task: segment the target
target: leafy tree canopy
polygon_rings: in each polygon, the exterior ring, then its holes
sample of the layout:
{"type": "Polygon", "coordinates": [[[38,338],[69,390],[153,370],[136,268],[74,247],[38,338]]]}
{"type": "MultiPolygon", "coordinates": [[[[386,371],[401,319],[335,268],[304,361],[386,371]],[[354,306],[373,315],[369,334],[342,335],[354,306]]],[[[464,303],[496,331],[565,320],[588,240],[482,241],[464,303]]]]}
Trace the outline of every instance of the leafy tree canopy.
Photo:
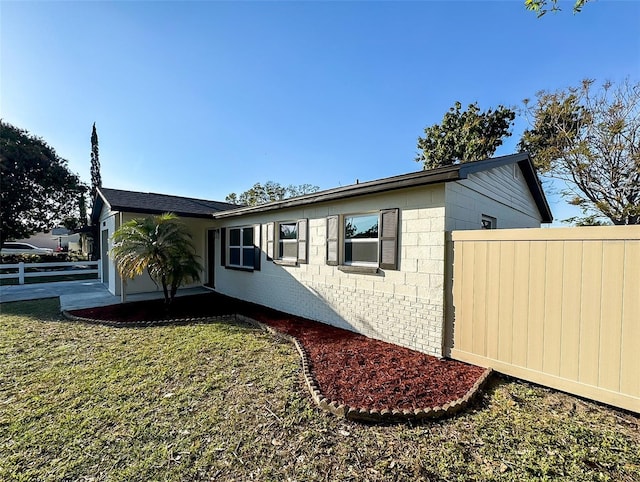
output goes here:
{"type": "Polygon", "coordinates": [[[519,144],[519,148],[530,152],[537,167],[542,173],[566,182],[568,188],[563,194],[568,198],[570,203],[580,207],[585,216],[572,219],[580,224],[594,224],[603,219],[608,219],[614,224],[640,224],[640,82],[633,83],[627,80],[615,86],[608,81],[596,88],[593,80],[587,79],[578,86],[552,92],[540,91],[534,103],[526,99],[524,112],[531,127],[525,131],[519,144]]]}
{"type": "MultiPolygon", "coordinates": [[[[558,6],[559,0],[525,0],[525,7],[529,10],[537,13],[538,19],[550,11],[555,12],[562,10],[558,6]]],[[[591,0],[575,0],[573,7],[573,13],[579,13],[587,2],[591,0]]]]}
{"type": "Polygon", "coordinates": [[[10,239],[18,239],[27,237],[37,232],[48,230],[69,217],[77,217],[79,195],[84,189],[77,176],[70,172],[67,166],[67,161],[59,157],[53,148],[43,140],[22,129],[0,120],[0,212],[1,216],[0,235],[0,243],[10,239]]]}
{"type": "Polygon", "coordinates": [[[157,286],[162,286],[166,308],[170,306],[178,289],[182,284],[192,281],[199,281],[202,268],[195,253],[195,248],[192,242],[191,235],[186,227],[175,214],[166,213],[161,215],[134,219],[122,225],[113,234],[113,247],[111,253],[115,261],[119,273],[125,279],[131,279],[142,274],[146,271],[157,286]]]}
{"type": "Polygon", "coordinates": [[[502,143],[503,138],[511,136],[510,129],[516,116],[514,111],[501,105],[495,111],[491,109],[481,113],[477,103],[470,104],[466,111],[461,111],[462,104],[457,101],[451,109],[445,114],[441,123],[424,129],[424,137],[419,137],[417,144],[419,151],[414,161],[423,163],[424,169],[431,169],[463,162],[467,162],[491,157],[502,143]]]}
{"type": "Polygon", "coordinates": [[[256,183],[253,187],[246,191],[239,194],[231,193],[224,198],[227,202],[252,206],[285,199],[311,193],[317,192],[320,187],[309,184],[302,184],[297,186],[291,185],[285,187],[276,182],[271,181],[267,181],[264,185],[260,183],[256,183]]]}

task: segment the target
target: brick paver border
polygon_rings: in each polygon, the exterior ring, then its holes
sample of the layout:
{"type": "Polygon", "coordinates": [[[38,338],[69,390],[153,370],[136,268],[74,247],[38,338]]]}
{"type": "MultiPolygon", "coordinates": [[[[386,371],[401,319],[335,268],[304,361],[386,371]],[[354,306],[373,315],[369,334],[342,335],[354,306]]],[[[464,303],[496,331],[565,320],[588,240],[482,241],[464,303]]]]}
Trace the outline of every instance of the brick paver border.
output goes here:
{"type": "Polygon", "coordinates": [[[419,408],[414,410],[407,410],[391,409],[379,410],[368,407],[353,407],[328,400],[321,391],[313,374],[310,358],[301,342],[293,336],[282,333],[267,325],[249,317],[238,314],[216,316],[135,322],[124,322],[100,320],[77,316],[67,311],[62,311],[63,316],[70,320],[121,328],[128,327],[144,327],[222,321],[232,319],[243,322],[270,333],[277,337],[293,343],[300,355],[304,380],[315,404],[320,408],[342,418],[355,421],[368,422],[385,422],[410,421],[439,418],[452,415],[467,407],[484,385],[493,371],[489,368],[486,369],[464,396],[440,406],[419,408]]]}

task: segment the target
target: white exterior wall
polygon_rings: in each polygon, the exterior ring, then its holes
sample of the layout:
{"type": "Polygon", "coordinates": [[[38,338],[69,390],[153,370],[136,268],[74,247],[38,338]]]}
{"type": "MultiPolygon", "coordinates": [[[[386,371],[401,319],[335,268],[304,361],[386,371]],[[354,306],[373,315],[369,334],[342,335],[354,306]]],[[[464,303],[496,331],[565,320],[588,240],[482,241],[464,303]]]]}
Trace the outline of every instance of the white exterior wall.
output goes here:
{"type": "MultiPolygon", "coordinates": [[[[109,236],[108,291],[117,296],[121,295],[122,281],[116,269],[110,254],[112,243],[111,237],[121,224],[130,221],[131,219],[149,216],[148,214],[132,213],[123,213],[110,211],[104,206],[100,218],[100,239],[102,243],[102,230],[108,230],[109,236]]],[[[214,224],[213,220],[193,218],[180,218],[186,225],[192,236],[192,240],[203,269],[201,273],[201,281],[181,286],[185,288],[199,286],[207,281],[206,264],[206,237],[207,229],[212,228],[214,224]]],[[[125,293],[130,294],[162,291],[162,286],[156,286],[147,273],[126,281],[125,293]]]]}
{"type": "MultiPolygon", "coordinates": [[[[215,240],[215,289],[220,293],[347,329],[436,356],[444,356],[445,337],[450,337],[451,319],[447,325],[450,330],[445,333],[445,306],[450,306],[451,276],[449,266],[452,254],[447,251],[445,232],[464,229],[480,229],[482,214],[497,218],[497,228],[539,227],[541,217],[521,173],[515,175],[511,165],[471,175],[460,181],[406,189],[299,207],[213,220],[186,219],[203,266],[202,283],[207,282],[207,229],[225,227],[258,226],[260,230],[257,239],[261,249],[261,269],[252,272],[228,269],[220,265],[221,241],[218,230],[215,240]],[[348,273],[326,263],[326,216],[368,213],[392,208],[399,208],[398,229],[398,270],[380,269],[377,274],[348,273]],[[284,266],[266,260],[266,227],[267,223],[290,222],[299,219],[308,219],[308,264],[284,266]]],[[[127,283],[127,293],[156,291],[156,287],[146,274],[127,283]]],[[[120,223],[120,214],[103,210],[100,220],[100,230],[108,229],[111,236],[120,223]]],[[[109,291],[120,295],[120,281],[113,264],[109,261],[109,291]]],[[[124,222],[139,215],[127,213],[122,216],[124,222]]]]}
{"type": "MultiPolygon", "coordinates": [[[[113,262],[110,255],[112,244],[111,238],[113,233],[117,229],[118,217],[118,213],[110,211],[105,204],[102,209],[99,219],[99,240],[100,258],[102,263],[105,250],[102,244],[103,236],[103,232],[107,230],[108,234],[107,259],[108,259],[107,268],[108,273],[106,277],[108,281],[107,285],[108,291],[115,295],[120,295],[120,282],[113,262]]],[[[103,272],[103,282],[105,277],[103,272]]]]}
{"type": "Polygon", "coordinates": [[[445,184],[446,194],[446,221],[445,226],[447,231],[458,230],[481,229],[481,219],[483,214],[496,218],[498,229],[513,228],[540,227],[541,217],[534,200],[518,165],[513,164],[469,175],[467,179],[445,184]]]}
{"type": "MultiPolygon", "coordinates": [[[[521,171],[516,163],[469,175],[467,179],[445,184],[446,212],[445,231],[464,230],[477,230],[482,228],[482,214],[496,218],[497,229],[514,228],[540,228],[542,218],[521,171]]],[[[454,282],[452,266],[454,255],[451,242],[447,244],[447,261],[444,265],[446,269],[445,276],[445,312],[446,320],[444,338],[445,346],[452,346],[454,319],[454,309],[452,295],[454,282]]],[[[444,356],[450,356],[445,351],[444,356]]]]}
{"type": "Polygon", "coordinates": [[[443,290],[445,241],[444,185],[438,185],[367,196],[351,200],[314,205],[307,208],[296,208],[221,220],[221,226],[227,227],[261,225],[261,271],[246,272],[220,267],[220,243],[217,239],[216,290],[222,293],[307,318],[327,323],[434,355],[442,356],[444,307],[443,290]],[[359,274],[342,272],[335,266],[326,266],[326,217],[330,215],[375,212],[389,208],[399,208],[398,270],[380,270],[379,274],[359,274]],[[266,223],[293,221],[308,218],[309,263],[293,267],[282,266],[266,260],[266,223]]]}

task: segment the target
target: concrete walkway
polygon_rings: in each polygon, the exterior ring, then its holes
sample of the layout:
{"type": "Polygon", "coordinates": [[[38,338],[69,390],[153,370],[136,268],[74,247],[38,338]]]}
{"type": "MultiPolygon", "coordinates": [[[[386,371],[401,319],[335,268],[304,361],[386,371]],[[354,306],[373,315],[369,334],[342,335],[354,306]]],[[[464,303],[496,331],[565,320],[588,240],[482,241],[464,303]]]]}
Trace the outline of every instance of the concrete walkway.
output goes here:
{"type": "MultiPolygon", "coordinates": [[[[55,297],[59,297],[61,310],[70,310],[117,304],[121,302],[120,296],[113,296],[99,280],[81,280],[79,281],[67,281],[18,285],[0,286],[0,302],[22,301],[55,297]]],[[[163,297],[162,291],[127,295],[126,300],[127,302],[151,299],[159,299],[163,297]]],[[[191,295],[210,292],[205,287],[196,287],[178,290],[177,296],[191,295]]]]}

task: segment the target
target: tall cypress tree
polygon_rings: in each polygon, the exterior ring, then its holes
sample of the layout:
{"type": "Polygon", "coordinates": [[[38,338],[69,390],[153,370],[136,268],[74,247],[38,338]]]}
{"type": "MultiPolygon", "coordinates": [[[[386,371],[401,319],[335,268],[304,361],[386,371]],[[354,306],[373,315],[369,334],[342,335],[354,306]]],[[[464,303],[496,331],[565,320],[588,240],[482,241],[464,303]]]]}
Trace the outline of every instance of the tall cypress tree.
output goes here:
{"type": "Polygon", "coordinates": [[[79,193],[79,208],[80,226],[87,226],[87,216],[86,201],[85,197],[86,193],[86,188],[83,187],[79,193]]]}
{"type": "Polygon", "coordinates": [[[91,140],[91,200],[94,201],[98,188],[102,187],[102,184],[100,170],[99,152],[98,143],[98,137],[95,122],[94,122],[92,131],[91,140]]]}

